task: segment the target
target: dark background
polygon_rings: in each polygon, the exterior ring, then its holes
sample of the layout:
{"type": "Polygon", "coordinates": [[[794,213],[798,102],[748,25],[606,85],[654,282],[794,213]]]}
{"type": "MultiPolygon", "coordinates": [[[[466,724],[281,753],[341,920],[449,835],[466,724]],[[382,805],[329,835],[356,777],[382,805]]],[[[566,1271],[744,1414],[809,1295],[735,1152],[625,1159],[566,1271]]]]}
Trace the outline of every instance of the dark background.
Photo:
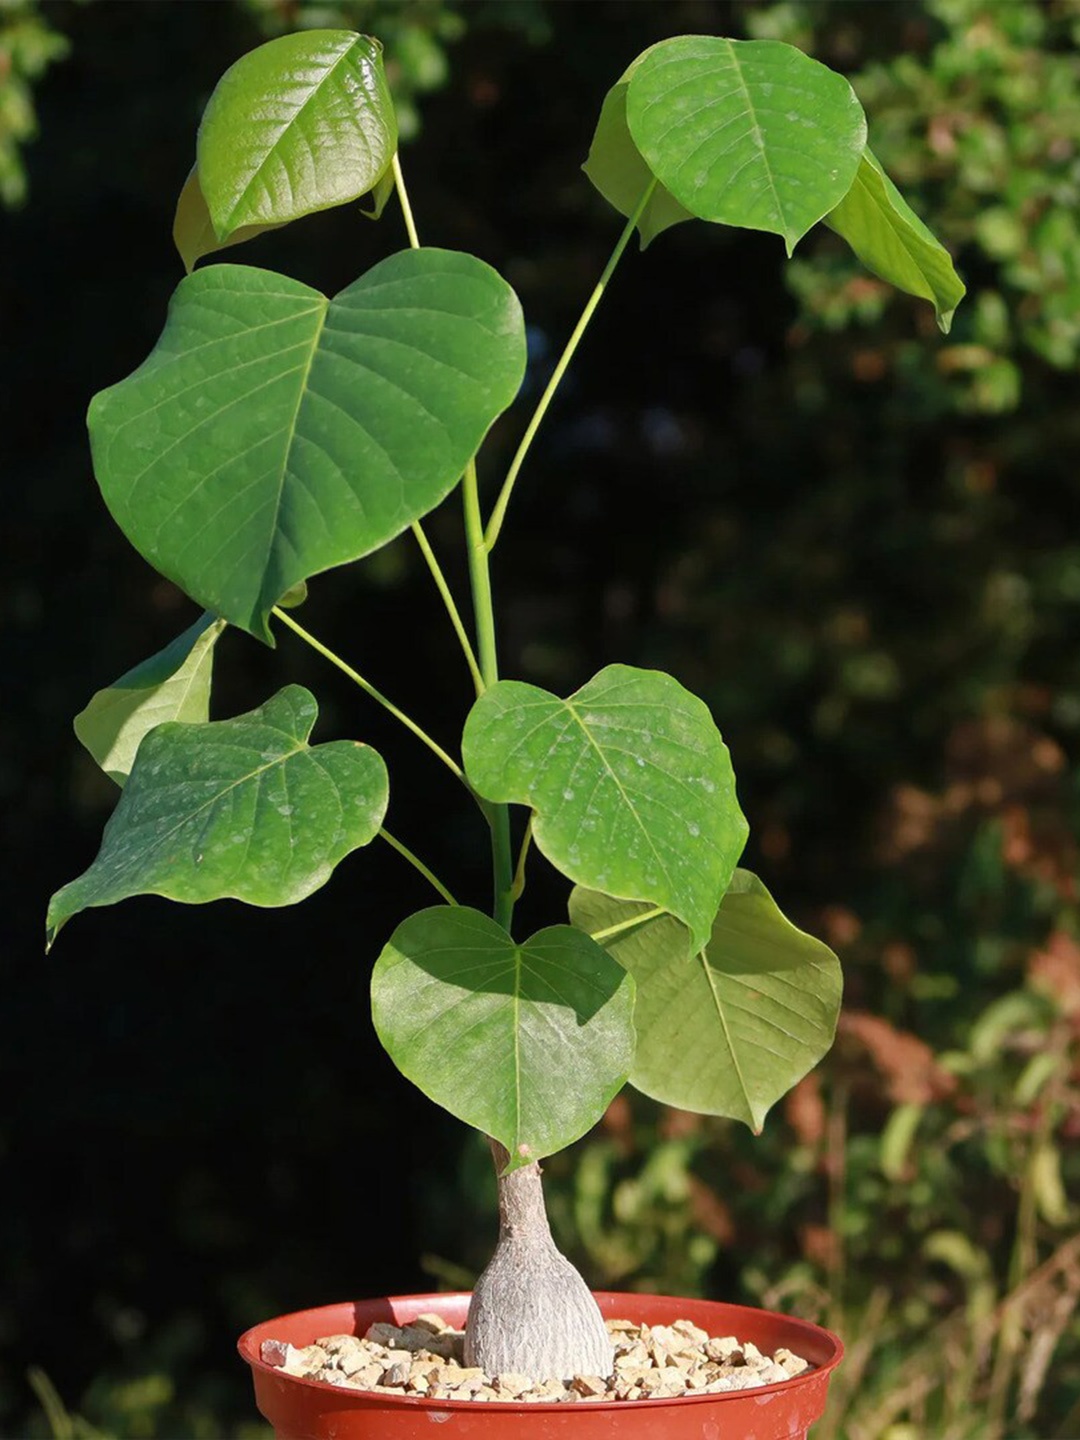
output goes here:
{"type": "MultiPolygon", "coordinates": [[[[753,835],[746,856],[794,918],[835,945],[846,963],[848,1010],[836,1055],[754,1142],[734,1129],[624,1102],[550,1176],[555,1226],[593,1281],[782,1303],[862,1332],[870,1306],[893,1310],[871,1378],[887,1388],[920,1343],[957,1318],[987,1395],[985,1428],[952,1432],[925,1396],[897,1412],[958,1440],[1066,1435],[1078,1396],[1077,1274],[1060,1258],[1073,1233],[1080,952],[1075,945],[1076,734],[1080,727],[1077,334],[1080,91],[1075,4],[812,0],[800,5],[604,0],[531,3],[22,3],[0,12],[0,91],[32,79],[40,136],[23,152],[27,197],[0,216],[2,563],[0,570],[0,915],[0,1434],[49,1433],[26,1372],[40,1365],[88,1434],[241,1436],[252,1407],[229,1349],[241,1328],[270,1314],[336,1299],[469,1282],[491,1241],[493,1189],[477,1146],[398,1077],[374,1040],[365,996],[369,965],[400,917],[431,897],[403,862],[379,846],[349,857],[325,889],[295,909],[186,908],[147,898],[80,916],[46,960],[41,938],[47,895],[88,866],[116,793],[75,743],[69,720],[90,696],[193,622],[196,609],[131,551],[104,511],[91,474],[82,416],[91,394],[133,370],[153,345],[180,268],[169,234],[201,110],[223,68],[262,38],[299,24],[348,24],[383,36],[410,138],[402,155],[423,240],[478,253],[516,286],[531,329],[530,389],[537,394],[621,227],[579,171],[604,93],[642,48],[672,33],[778,35],[853,76],[868,108],[875,148],[957,257],[971,292],[947,341],[924,305],[890,297],[822,232],[787,266],[779,239],[686,224],[625,259],[523,474],[494,568],[504,672],[567,693],[608,661],[664,666],[708,700],[732,750],[753,835]],[[1039,1313],[1017,1302],[1005,1387],[987,1378],[982,1316],[1040,1273],[1039,1313]],[[69,46],[40,77],[4,34],[18,23],[69,46]],[[1052,1336],[1055,1367],[1025,1402],[1017,1366],[1037,1335],[1052,1336]],[[883,1163],[880,1138],[902,1107],[918,1109],[922,1143],[883,1163]],[[1062,1057],[1050,1089],[1020,1083],[1033,1054],[1049,1048],[1062,1057]]],[[[389,760],[393,830],[481,905],[489,869],[482,826],[429,755],[289,636],[275,654],[233,631],[218,646],[213,715],[238,714],[295,679],[320,697],[319,739],[362,735],[389,760]]],[[[303,621],[452,746],[469,698],[468,677],[420,556],[401,542],[366,563],[315,579],[303,621]]],[[[331,294],[405,239],[393,205],[377,226],[346,207],[257,240],[228,258],[285,270],[331,294]]],[[[427,526],[460,595],[466,593],[453,500],[427,526]]],[[[561,914],[562,882],[536,862],[522,920],[561,914]]],[[[525,422],[520,408],[497,426],[481,477],[494,487],[525,422]]]]}

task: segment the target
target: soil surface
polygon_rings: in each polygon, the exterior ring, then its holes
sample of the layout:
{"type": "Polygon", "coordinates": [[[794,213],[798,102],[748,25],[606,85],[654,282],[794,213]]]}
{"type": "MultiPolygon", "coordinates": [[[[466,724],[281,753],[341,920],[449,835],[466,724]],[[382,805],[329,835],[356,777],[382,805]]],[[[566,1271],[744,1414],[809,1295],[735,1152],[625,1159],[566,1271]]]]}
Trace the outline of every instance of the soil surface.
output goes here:
{"type": "Polygon", "coordinates": [[[263,1342],[262,1359],[287,1374],[379,1394],[484,1402],[541,1402],[638,1401],[747,1389],[787,1380],[812,1368],[806,1360],[781,1347],[771,1357],[733,1336],[712,1337],[686,1319],[667,1326],[649,1326],[616,1319],[605,1322],[616,1352],[611,1376],[579,1376],[539,1380],[520,1374],[490,1375],[462,1364],[463,1334],[435,1314],[426,1314],[404,1327],[382,1322],[372,1324],[364,1338],[343,1334],[328,1336],[300,1349],[279,1341],[263,1342]]]}

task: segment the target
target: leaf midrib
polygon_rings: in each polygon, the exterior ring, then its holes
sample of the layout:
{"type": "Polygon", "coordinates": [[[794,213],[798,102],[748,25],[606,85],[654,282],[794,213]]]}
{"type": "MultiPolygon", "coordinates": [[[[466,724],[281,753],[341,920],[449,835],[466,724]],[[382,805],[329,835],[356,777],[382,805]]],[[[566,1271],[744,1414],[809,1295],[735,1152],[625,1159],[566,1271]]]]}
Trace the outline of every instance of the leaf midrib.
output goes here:
{"type": "MultiPolygon", "coordinates": [[[[302,113],[318,94],[322,87],[328,83],[339,67],[356,49],[357,41],[350,42],[330,67],[322,75],[311,89],[302,103],[283,124],[266,149],[264,156],[255,169],[229,211],[228,223],[233,224],[237,214],[246,200],[252,187],[269,164],[281,139],[291,127],[297,124],[302,113]]],[[[215,226],[215,238],[222,239],[217,235],[215,226]]]]}

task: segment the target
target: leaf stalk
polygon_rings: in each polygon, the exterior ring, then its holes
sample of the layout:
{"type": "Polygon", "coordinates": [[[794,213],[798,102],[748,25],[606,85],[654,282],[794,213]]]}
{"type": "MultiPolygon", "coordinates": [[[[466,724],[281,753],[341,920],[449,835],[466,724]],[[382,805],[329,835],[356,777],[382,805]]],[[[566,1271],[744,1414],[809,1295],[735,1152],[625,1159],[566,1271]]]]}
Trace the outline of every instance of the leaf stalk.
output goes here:
{"type": "Polygon", "coordinates": [[[465,779],[463,770],[432,737],[410,717],[346,662],[295,621],[287,612],[276,606],[270,612],[289,628],[314,650],[336,667],[415,735],[461,782],[465,779]]]}
{"type": "Polygon", "coordinates": [[[522,466],[541,424],[589,323],[602,298],[621,257],[658,183],[653,176],[628,220],[543,392],[512,461],[488,523],[485,539],[486,548],[490,553],[498,540],[512,493],[522,466]]]}

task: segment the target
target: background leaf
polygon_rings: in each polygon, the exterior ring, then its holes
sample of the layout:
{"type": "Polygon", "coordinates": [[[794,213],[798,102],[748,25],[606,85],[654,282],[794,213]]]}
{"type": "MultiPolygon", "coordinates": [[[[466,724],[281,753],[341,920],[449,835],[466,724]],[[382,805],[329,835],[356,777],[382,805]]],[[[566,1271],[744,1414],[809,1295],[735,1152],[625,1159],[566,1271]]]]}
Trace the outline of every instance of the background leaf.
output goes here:
{"type": "MultiPolygon", "coordinates": [[[[687,961],[685,931],[674,918],[661,917],[602,943],[635,977],[638,999],[634,1014],[638,1038],[631,1084],[654,1099],[685,1110],[740,1119],[759,1132],[770,1107],[821,1059],[832,1043],[840,1004],[842,980],[839,963],[827,946],[793,926],[782,914],[760,880],[739,869],[719,909],[707,948],[687,961]]],[[[572,923],[590,934],[627,920],[648,908],[577,888],[570,898],[572,923]]]]}
{"type": "Polygon", "coordinates": [[[956,272],[949,253],[913,211],[867,147],[850,191],[833,211],[825,217],[825,223],[843,237],[866,266],[887,281],[907,293],[929,300],[935,307],[941,332],[948,334],[956,307],[967,291],[956,272]]]}
{"type": "Polygon", "coordinates": [[[197,145],[197,171],[217,238],[223,241],[245,226],[279,224],[358,198],[373,188],[390,165],[397,143],[397,126],[378,41],[344,30],[313,30],[272,40],[241,58],[225,72],[210,98],[200,126],[197,145]]]}
{"type": "Polygon", "coordinates": [[[97,692],[74,720],[75,734],[103,771],[123,787],[142,739],[155,726],[168,721],[199,723],[208,721],[214,647],[226,624],[207,612],[197,622],[157,654],[126,672],[111,686],[97,692]]]}
{"type": "Polygon", "coordinates": [[[512,401],[524,372],[525,344],[520,305],[498,273],[467,254],[425,248],[390,256],[333,299],[274,272],[228,265],[209,266],[180,282],[159,344],[134,375],[94,397],[89,418],[96,473],[107,504],[126,535],[147,560],[207,608],[269,642],[268,612],[285,590],[320,571],[370,553],[440,502],[456,483],[493,419],[512,401]]]}
{"type": "Polygon", "coordinates": [[[100,850],[90,869],[53,896],[46,921],[49,945],[68,918],[90,907],[108,905],[137,894],[156,894],[190,904],[231,896],[262,907],[296,903],[323,885],[342,857],[375,838],[387,807],[388,785],[385,767],[376,751],[355,741],[336,741],[309,748],[307,741],[318,714],[315,699],[300,686],[288,686],[264,705],[235,719],[198,725],[169,723],[158,727],[145,737],[118,805],[105,830],[100,850]]]}
{"type": "Polygon", "coordinates": [[[629,131],[649,169],[684,208],[706,220],[780,234],[790,255],[799,239],[841,201],[856,176],[866,139],[866,120],[848,80],[788,44],[774,41],[735,41],[713,36],[684,36],[659,43],[641,57],[629,80],[626,108],[629,131]]]}
{"type": "Polygon", "coordinates": [[[533,835],[538,848],[570,879],[628,899],[639,899],[664,907],[687,922],[695,946],[703,945],[746,839],[748,828],[737,802],[730,756],[706,706],[669,675],[612,664],[566,700],[522,682],[503,681],[490,688],[472,707],[463,736],[463,762],[470,782],[487,800],[528,804],[535,812],[533,835]]]}
{"type": "MultiPolygon", "coordinates": [[[[646,187],[653,176],[629,132],[626,117],[627,84],[633,65],[605,97],[587,159],[582,168],[595,187],[618,212],[628,217],[633,213],[646,187]]],[[[696,218],[659,183],[641,216],[638,227],[643,250],[660,233],[679,222],[696,218]]]]}
{"type": "Polygon", "coordinates": [[[376,964],[372,979],[372,1011],[378,1036],[399,1069],[436,1103],[505,1146],[514,1168],[564,1148],[594,1124],[625,1081],[633,1058],[633,984],[626,972],[595,943],[570,926],[549,927],[518,946],[501,926],[480,912],[462,907],[433,907],[412,916],[398,927],[376,964]]]}

